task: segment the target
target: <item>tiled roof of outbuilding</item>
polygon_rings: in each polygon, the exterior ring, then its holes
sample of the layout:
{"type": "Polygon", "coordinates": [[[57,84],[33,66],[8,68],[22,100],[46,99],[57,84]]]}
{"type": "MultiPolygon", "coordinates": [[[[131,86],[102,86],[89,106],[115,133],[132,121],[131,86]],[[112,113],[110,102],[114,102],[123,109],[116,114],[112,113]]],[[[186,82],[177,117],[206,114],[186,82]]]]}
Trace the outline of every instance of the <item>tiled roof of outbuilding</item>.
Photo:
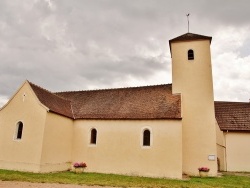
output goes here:
{"type": "Polygon", "coordinates": [[[221,130],[226,131],[250,131],[250,103],[238,102],[215,102],[215,116],[221,130]]]}
{"type": "Polygon", "coordinates": [[[181,102],[180,95],[172,95],[172,84],[167,85],[148,86],[140,87],[123,88],[113,89],[95,90],[85,91],[63,92],[56,93],[56,95],[66,98],[72,102],[74,116],[77,119],[177,119],[181,118],[181,102]]]}
{"type": "Polygon", "coordinates": [[[47,107],[51,111],[58,114],[68,117],[73,118],[70,101],[56,95],[30,82],[29,83],[33,90],[36,95],[41,103],[47,107]]]}

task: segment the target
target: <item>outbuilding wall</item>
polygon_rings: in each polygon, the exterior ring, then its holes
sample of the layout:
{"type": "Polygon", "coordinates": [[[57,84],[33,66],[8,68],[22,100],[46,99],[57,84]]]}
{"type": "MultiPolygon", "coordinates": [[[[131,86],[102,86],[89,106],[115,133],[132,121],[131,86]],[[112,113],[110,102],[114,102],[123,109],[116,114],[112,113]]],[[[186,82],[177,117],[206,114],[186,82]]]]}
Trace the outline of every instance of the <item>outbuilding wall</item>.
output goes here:
{"type": "Polygon", "coordinates": [[[250,132],[225,132],[226,146],[227,167],[227,171],[237,171],[250,172],[250,151],[249,147],[250,139],[250,132]]]}

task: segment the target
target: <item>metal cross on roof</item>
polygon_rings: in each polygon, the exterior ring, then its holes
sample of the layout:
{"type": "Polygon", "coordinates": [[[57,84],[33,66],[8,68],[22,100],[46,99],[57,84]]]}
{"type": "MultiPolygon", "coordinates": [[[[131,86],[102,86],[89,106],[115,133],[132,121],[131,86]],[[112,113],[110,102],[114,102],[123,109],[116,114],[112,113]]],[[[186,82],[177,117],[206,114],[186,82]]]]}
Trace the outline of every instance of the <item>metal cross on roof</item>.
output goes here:
{"type": "Polygon", "coordinates": [[[189,12],[187,15],[186,13],[188,24],[188,34],[189,32],[189,14],[190,16],[189,12]]]}

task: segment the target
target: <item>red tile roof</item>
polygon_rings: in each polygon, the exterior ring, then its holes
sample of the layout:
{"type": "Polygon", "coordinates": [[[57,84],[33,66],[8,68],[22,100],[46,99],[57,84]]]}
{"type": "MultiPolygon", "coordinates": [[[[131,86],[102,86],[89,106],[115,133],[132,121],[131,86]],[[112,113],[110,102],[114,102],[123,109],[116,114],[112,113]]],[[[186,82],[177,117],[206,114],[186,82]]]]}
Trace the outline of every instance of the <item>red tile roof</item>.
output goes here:
{"type": "Polygon", "coordinates": [[[31,86],[41,103],[50,109],[50,111],[75,119],[181,119],[181,102],[180,95],[172,95],[172,84],[164,85],[150,86],[138,87],[124,88],[110,89],[98,90],[80,91],[64,92],[52,93],[36,85],[29,82],[31,86]]]}
{"type": "Polygon", "coordinates": [[[238,102],[215,102],[215,116],[221,130],[226,131],[250,131],[250,103],[238,102]]]}
{"type": "Polygon", "coordinates": [[[29,83],[30,85],[36,95],[41,103],[47,107],[51,111],[58,114],[68,117],[73,118],[72,110],[70,101],[56,95],[30,82],[29,83]]]}
{"type": "Polygon", "coordinates": [[[123,88],[98,90],[86,91],[64,92],[60,92],[55,94],[68,99],[71,100],[73,108],[73,112],[76,119],[177,119],[181,118],[181,106],[180,95],[172,95],[172,85],[170,84],[168,85],[149,86],[139,87],[123,88]]]}

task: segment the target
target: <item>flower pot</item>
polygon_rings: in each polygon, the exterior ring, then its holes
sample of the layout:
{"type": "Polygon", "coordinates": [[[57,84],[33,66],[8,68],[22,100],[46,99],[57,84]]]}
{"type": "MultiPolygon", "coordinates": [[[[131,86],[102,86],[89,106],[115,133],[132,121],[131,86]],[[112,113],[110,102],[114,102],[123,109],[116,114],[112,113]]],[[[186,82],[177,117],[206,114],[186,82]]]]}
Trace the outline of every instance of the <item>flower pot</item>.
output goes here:
{"type": "Polygon", "coordinates": [[[75,173],[82,173],[84,170],[85,169],[81,167],[77,167],[76,169],[75,167],[75,173]]]}
{"type": "Polygon", "coordinates": [[[208,176],[208,172],[203,171],[199,171],[200,178],[201,177],[207,177],[208,176]]]}

